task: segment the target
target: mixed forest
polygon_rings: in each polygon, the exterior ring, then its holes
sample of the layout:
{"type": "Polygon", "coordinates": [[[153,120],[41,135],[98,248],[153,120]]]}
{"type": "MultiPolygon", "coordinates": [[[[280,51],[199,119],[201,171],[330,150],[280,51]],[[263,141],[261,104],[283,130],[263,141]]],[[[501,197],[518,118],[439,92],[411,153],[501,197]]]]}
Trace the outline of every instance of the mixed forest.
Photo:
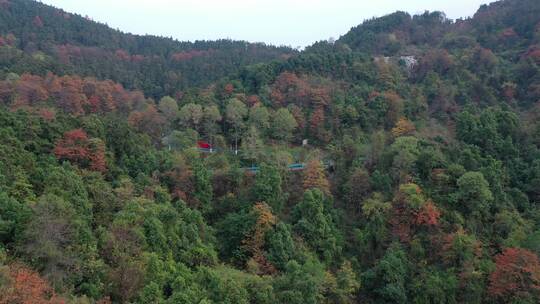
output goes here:
{"type": "Polygon", "coordinates": [[[78,15],[30,0],[0,0],[0,304],[173,303],[226,304],[469,303],[540,303],[540,0],[504,0],[481,6],[471,18],[450,20],[441,11],[413,15],[403,12],[366,20],[336,40],[320,41],[302,50],[233,40],[181,42],[168,38],[127,34],[78,15]]]}

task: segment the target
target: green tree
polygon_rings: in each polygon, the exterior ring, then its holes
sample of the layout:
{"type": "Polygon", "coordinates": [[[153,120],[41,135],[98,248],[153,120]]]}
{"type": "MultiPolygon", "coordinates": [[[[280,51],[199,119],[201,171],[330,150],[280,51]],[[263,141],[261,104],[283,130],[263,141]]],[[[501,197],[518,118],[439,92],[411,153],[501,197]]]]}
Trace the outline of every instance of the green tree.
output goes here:
{"type": "Polygon", "coordinates": [[[418,144],[418,140],[416,138],[408,136],[404,136],[396,139],[395,142],[391,145],[391,149],[394,155],[392,166],[394,171],[394,175],[397,181],[400,183],[404,182],[409,174],[413,173],[413,170],[419,154],[418,144]]]}
{"type": "Polygon", "coordinates": [[[238,141],[242,133],[245,126],[244,120],[248,113],[248,109],[244,103],[237,99],[232,99],[228,101],[225,111],[225,115],[227,123],[229,124],[232,130],[232,136],[234,140],[235,146],[235,151],[239,150],[238,149],[238,141]]]}
{"type": "Polygon", "coordinates": [[[337,303],[341,304],[354,303],[355,296],[361,285],[359,279],[353,269],[351,262],[345,261],[337,271],[335,278],[335,287],[330,290],[328,295],[329,303],[337,303]]]}
{"type": "Polygon", "coordinates": [[[251,108],[250,107],[248,121],[250,125],[254,126],[261,134],[265,134],[268,129],[270,126],[270,115],[266,107],[265,107],[261,105],[256,105],[251,108]]]}
{"type": "Polygon", "coordinates": [[[458,191],[457,196],[460,206],[464,212],[477,216],[484,215],[489,211],[490,203],[493,199],[489,186],[482,173],[478,172],[467,172],[457,180],[458,191]]]}
{"type": "Polygon", "coordinates": [[[31,209],[25,204],[21,203],[12,197],[9,197],[5,192],[0,192],[0,240],[1,244],[6,245],[20,238],[25,228],[27,220],[31,217],[31,209]]]}
{"type": "Polygon", "coordinates": [[[203,118],[203,109],[200,105],[192,103],[188,103],[182,107],[178,113],[178,117],[179,121],[182,126],[198,130],[198,129],[203,118]]]}
{"type": "Polygon", "coordinates": [[[206,105],[203,110],[203,116],[202,131],[204,135],[208,137],[213,144],[212,136],[218,132],[219,128],[218,124],[222,119],[222,117],[218,107],[214,104],[206,105]]]}
{"type": "Polygon", "coordinates": [[[172,97],[168,96],[165,96],[159,100],[158,108],[169,121],[173,120],[177,117],[178,109],[178,105],[176,101],[172,97]]]}
{"type": "Polygon", "coordinates": [[[193,174],[194,191],[193,195],[195,199],[196,199],[202,213],[205,214],[211,212],[212,208],[213,190],[211,182],[211,173],[206,167],[201,160],[195,159],[192,164],[193,174]]]}
{"type": "Polygon", "coordinates": [[[341,237],[333,222],[332,218],[324,206],[325,200],[324,194],[318,189],[306,190],[302,202],[295,206],[293,211],[294,225],[294,231],[300,235],[312,249],[319,254],[319,256],[329,263],[338,261],[341,253],[341,237]]]}
{"type": "Polygon", "coordinates": [[[263,154],[264,144],[260,137],[260,133],[254,126],[250,126],[242,141],[241,148],[243,156],[248,159],[252,161],[256,161],[261,158],[262,154],[263,154]]]}
{"type": "Polygon", "coordinates": [[[363,273],[362,280],[365,290],[373,295],[377,301],[387,303],[408,303],[407,286],[410,268],[408,259],[404,250],[398,244],[393,244],[386,252],[382,259],[377,262],[374,267],[363,273]]]}
{"type": "Polygon", "coordinates": [[[195,147],[199,137],[199,135],[196,130],[190,129],[186,129],[181,131],[175,130],[171,132],[168,136],[163,139],[163,144],[169,149],[174,150],[178,150],[182,151],[183,150],[195,147]]]}
{"type": "Polygon", "coordinates": [[[275,138],[283,141],[287,141],[291,139],[293,132],[297,127],[298,125],[293,115],[289,111],[288,109],[284,108],[280,108],[274,113],[272,121],[272,134],[275,138]]]}
{"type": "Polygon", "coordinates": [[[270,206],[275,213],[279,213],[283,206],[284,199],[281,186],[282,180],[278,168],[264,163],[260,165],[260,169],[256,176],[252,191],[253,200],[257,202],[266,202],[270,206]]]}
{"type": "Polygon", "coordinates": [[[275,279],[274,283],[274,287],[276,294],[277,303],[290,304],[314,304],[319,303],[323,300],[322,287],[325,279],[323,265],[315,259],[308,259],[304,264],[300,264],[296,261],[292,261],[287,264],[285,273],[281,276],[275,279]]]}
{"type": "Polygon", "coordinates": [[[220,257],[224,260],[229,261],[238,266],[245,266],[248,258],[248,253],[246,249],[242,244],[243,241],[253,228],[257,220],[254,214],[244,211],[236,213],[230,213],[222,220],[215,225],[216,229],[216,236],[218,240],[217,245],[220,253],[220,257]]]}
{"type": "Polygon", "coordinates": [[[294,259],[297,255],[296,250],[296,246],[294,242],[292,233],[292,229],[290,225],[282,222],[279,222],[273,229],[267,233],[266,241],[267,251],[267,258],[274,266],[280,270],[284,270],[288,262],[294,259]]]}
{"type": "Polygon", "coordinates": [[[444,304],[457,303],[457,293],[459,285],[458,278],[450,271],[443,271],[431,269],[426,270],[421,272],[420,277],[415,277],[412,289],[413,293],[413,303],[423,304],[432,303],[444,304]]]}
{"type": "Polygon", "coordinates": [[[32,184],[30,184],[28,178],[23,170],[19,166],[13,174],[14,179],[9,191],[9,195],[21,202],[30,203],[36,200],[32,184]]]}
{"type": "Polygon", "coordinates": [[[364,201],[361,208],[365,221],[363,228],[357,230],[358,246],[358,252],[363,256],[363,260],[369,261],[383,254],[384,250],[383,244],[388,237],[388,229],[387,225],[389,210],[390,212],[392,206],[390,202],[385,202],[383,195],[380,193],[374,193],[372,197],[364,201]]]}
{"type": "Polygon", "coordinates": [[[41,197],[33,208],[33,217],[23,236],[22,250],[28,258],[34,261],[35,265],[54,286],[58,288],[65,286],[76,286],[82,283],[92,283],[84,281],[87,271],[94,271],[93,267],[89,267],[95,259],[95,241],[88,226],[75,208],[60,197],[52,194],[48,194],[41,197]]]}
{"type": "Polygon", "coordinates": [[[507,211],[505,210],[495,215],[494,218],[493,229],[495,241],[501,248],[518,247],[522,246],[527,238],[531,233],[532,227],[531,223],[527,221],[516,211],[507,211]]]}

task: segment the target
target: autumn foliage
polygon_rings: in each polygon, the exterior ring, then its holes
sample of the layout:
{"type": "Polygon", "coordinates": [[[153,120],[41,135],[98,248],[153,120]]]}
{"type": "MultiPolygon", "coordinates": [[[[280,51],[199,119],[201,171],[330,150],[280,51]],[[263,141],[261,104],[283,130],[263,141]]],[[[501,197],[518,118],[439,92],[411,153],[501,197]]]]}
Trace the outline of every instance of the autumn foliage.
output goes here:
{"type": "Polygon", "coordinates": [[[434,203],[430,200],[425,201],[420,187],[415,184],[405,184],[400,187],[400,190],[396,196],[393,203],[392,215],[389,221],[394,235],[398,237],[403,242],[409,242],[414,234],[422,227],[437,227],[439,224],[439,220],[441,213],[434,203]]]}
{"type": "Polygon", "coordinates": [[[409,208],[402,202],[395,202],[392,210],[392,214],[389,222],[392,230],[392,234],[397,237],[400,241],[405,243],[410,242],[413,234],[414,222],[416,217],[414,211],[409,208]]]}
{"type": "Polygon", "coordinates": [[[502,0],[483,6],[474,17],[450,21],[442,12],[427,12],[412,16],[404,11],[365,21],[337,40],[319,41],[302,50],[231,40],[181,42],[171,38],[125,34],[83,17],[31,0],[0,0],[0,283],[0,304],[59,303],[274,303],[278,304],[397,303],[540,303],[540,227],[537,223],[540,192],[540,0],[502,0]]]}
{"type": "Polygon", "coordinates": [[[89,153],[88,148],[87,150],[88,137],[85,131],[81,129],[77,129],[65,132],[63,138],[58,141],[54,150],[55,155],[60,159],[65,159],[76,162],[82,161],[88,157],[89,153]]]}
{"type": "Polygon", "coordinates": [[[411,134],[415,131],[415,127],[413,123],[406,118],[405,117],[401,117],[396,123],[394,128],[392,128],[391,132],[394,137],[398,137],[411,134]]]}
{"type": "Polygon", "coordinates": [[[0,286],[0,304],[60,304],[67,303],[63,299],[57,296],[54,291],[49,285],[47,281],[40,277],[38,273],[22,265],[15,264],[8,267],[6,280],[7,284],[0,286]]]}
{"type": "Polygon", "coordinates": [[[55,109],[47,108],[42,108],[38,110],[38,115],[42,118],[47,121],[51,121],[55,119],[56,115],[56,112],[53,110],[55,109]]]}
{"type": "Polygon", "coordinates": [[[251,235],[243,241],[244,246],[252,255],[252,259],[247,263],[255,263],[260,274],[268,274],[275,273],[276,271],[275,267],[267,261],[266,257],[264,255],[263,249],[265,242],[265,236],[268,230],[269,230],[277,223],[277,218],[273,215],[270,207],[265,202],[260,202],[255,204],[252,210],[255,213],[257,217],[256,223],[253,231],[251,235]]]}
{"type": "Polygon", "coordinates": [[[166,123],[165,118],[157,110],[155,106],[149,105],[145,110],[141,111],[136,111],[131,113],[128,119],[129,124],[140,131],[149,134],[156,143],[161,139],[165,123],[166,123]]]}
{"type": "Polygon", "coordinates": [[[9,0],[0,0],[0,7],[6,9],[8,8],[10,3],[9,0]]]}
{"type": "Polygon", "coordinates": [[[312,159],[307,165],[304,174],[303,186],[304,190],[308,190],[314,188],[316,188],[322,191],[326,194],[330,194],[330,189],[328,180],[326,177],[324,169],[319,159],[312,159]]]}
{"type": "Polygon", "coordinates": [[[482,244],[480,241],[476,240],[474,236],[468,233],[460,226],[455,232],[443,235],[440,240],[440,249],[438,253],[440,255],[441,261],[448,265],[459,266],[463,266],[463,264],[470,264],[472,260],[479,259],[482,255],[482,244]]]}
{"type": "Polygon", "coordinates": [[[296,74],[288,72],[284,72],[278,76],[274,84],[273,89],[271,93],[271,97],[275,105],[283,105],[287,102],[295,102],[300,103],[306,100],[308,95],[307,88],[307,83],[303,80],[299,78],[296,74]]]}
{"type": "Polygon", "coordinates": [[[324,109],[323,107],[317,107],[319,108],[315,109],[310,118],[310,131],[313,136],[319,140],[323,142],[325,142],[330,139],[329,138],[324,129],[325,116],[324,109]]]}
{"type": "Polygon", "coordinates": [[[89,139],[85,131],[81,129],[76,129],[64,133],[64,135],[61,139],[57,141],[56,145],[53,151],[56,157],[61,160],[67,160],[94,171],[102,172],[106,172],[105,155],[105,147],[102,141],[98,139],[89,139]]]}
{"type": "Polygon", "coordinates": [[[330,104],[331,97],[330,95],[331,89],[329,86],[318,83],[309,78],[297,76],[296,74],[289,72],[283,72],[278,76],[273,85],[270,96],[275,106],[287,106],[291,104],[301,107],[312,107],[316,109],[322,109],[330,104]]]}
{"type": "Polygon", "coordinates": [[[496,268],[489,278],[490,283],[488,291],[494,297],[506,301],[513,299],[533,299],[540,300],[540,261],[537,255],[528,250],[519,248],[507,248],[500,254],[495,257],[496,268]]]}
{"type": "Polygon", "coordinates": [[[89,152],[90,170],[100,172],[105,172],[107,169],[106,165],[105,152],[105,144],[99,139],[91,139],[88,146],[89,148],[89,152]]]}
{"type": "Polygon", "coordinates": [[[171,55],[171,59],[174,61],[179,62],[194,59],[192,58],[208,56],[216,52],[215,50],[211,49],[209,50],[193,50],[182,52],[175,53],[171,55]]]}
{"type": "Polygon", "coordinates": [[[135,107],[147,102],[141,92],[137,91],[127,91],[121,85],[110,80],[101,81],[91,77],[83,78],[76,76],[64,76],[60,77],[50,73],[42,77],[37,75],[23,74],[17,81],[0,81],[0,99],[14,109],[42,106],[49,101],[54,102],[57,107],[64,112],[76,115],[81,115],[93,113],[107,113],[119,111],[126,113],[133,111],[135,107]]]}
{"type": "Polygon", "coordinates": [[[28,74],[23,74],[20,78],[16,85],[14,85],[14,89],[13,91],[15,94],[14,102],[12,106],[15,108],[17,108],[35,105],[36,103],[44,101],[49,97],[49,93],[43,85],[42,82],[42,77],[28,74]]]}
{"type": "Polygon", "coordinates": [[[415,224],[421,226],[421,225],[428,226],[436,226],[439,224],[439,220],[441,213],[432,201],[428,201],[417,213],[416,215],[415,224]]]}
{"type": "Polygon", "coordinates": [[[540,46],[538,45],[536,45],[529,48],[529,49],[525,55],[526,57],[531,58],[537,62],[540,62],[540,46]]]}
{"type": "Polygon", "coordinates": [[[35,16],[34,20],[33,21],[33,25],[36,27],[40,28],[44,26],[43,22],[40,16],[35,16]]]}

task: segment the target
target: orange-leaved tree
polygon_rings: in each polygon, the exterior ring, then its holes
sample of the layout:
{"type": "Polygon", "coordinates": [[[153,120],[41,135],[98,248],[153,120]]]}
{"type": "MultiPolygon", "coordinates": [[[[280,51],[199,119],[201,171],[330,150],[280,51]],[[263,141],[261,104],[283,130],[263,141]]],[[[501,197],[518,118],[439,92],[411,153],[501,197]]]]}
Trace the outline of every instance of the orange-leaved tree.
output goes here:
{"type": "Polygon", "coordinates": [[[22,265],[17,264],[9,265],[5,274],[0,274],[6,276],[4,279],[7,283],[0,286],[0,304],[61,304],[65,303],[65,300],[57,296],[47,281],[40,277],[38,273],[22,265]]]}
{"type": "Polygon", "coordinates": [[[326,194],[330,194],[330,190],[329,183],[327,179],[325,174],[324,169],[319,159],[312,159],[307,165],[304,174],[303,186],[304,190],[308,190],[313,188],[317,188],[326,194]]]}
{"type": "Polygon", "coordinates": [[[265,242],[266,233],[275,225],[277,220],[270,207],[265,202],[260,202],[253,205],[252,211],[257,217],[257,219],[252,234],[243,241],[244,247],[252,254],[252,258],[248,261],[248,266],[250,266],[249,264],[255,264],[259,274],[271,274],[276,272],[275,267],[267,261],[266,257],[264,256],[263,249],[265,242]]]}
{"type": "Polygon", "coordinates": [[[415,131],[415,127],[413,123],[406,118],[405,117],[401,117],[396,123],[394,127],[391,131],[393,136],[396,137],[404,136],[405,135],[409,135],[415,131]]]}

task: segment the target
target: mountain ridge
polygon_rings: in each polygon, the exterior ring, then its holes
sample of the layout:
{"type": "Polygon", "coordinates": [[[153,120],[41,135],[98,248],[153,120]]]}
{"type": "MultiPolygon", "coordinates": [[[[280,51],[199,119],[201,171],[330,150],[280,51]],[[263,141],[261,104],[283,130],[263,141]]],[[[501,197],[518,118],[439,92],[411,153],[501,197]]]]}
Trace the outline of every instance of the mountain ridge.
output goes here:
{"type": "Polygon", "coordinates": [[[0,245],[0,304],[23,303],[66,304],[154,303],[245,304],[462,303],[480,304],[509,303],[531,304],[540,302],[540,1],[506,0],[481,7],[472,18],[450,22],[438,11],[412,16],[403,12],[365,21],[335,41],[320,41],[300,52],[231,41],[204,42],[194,49],[169,48],[173,41],[147,38],[157,45],[143,45],[113,31],[101,38],[79,18],[82,25],[56,26],[67,22],[61,13],[36,17],[35,2],[24,0],[0,0],[0,245]]]}

